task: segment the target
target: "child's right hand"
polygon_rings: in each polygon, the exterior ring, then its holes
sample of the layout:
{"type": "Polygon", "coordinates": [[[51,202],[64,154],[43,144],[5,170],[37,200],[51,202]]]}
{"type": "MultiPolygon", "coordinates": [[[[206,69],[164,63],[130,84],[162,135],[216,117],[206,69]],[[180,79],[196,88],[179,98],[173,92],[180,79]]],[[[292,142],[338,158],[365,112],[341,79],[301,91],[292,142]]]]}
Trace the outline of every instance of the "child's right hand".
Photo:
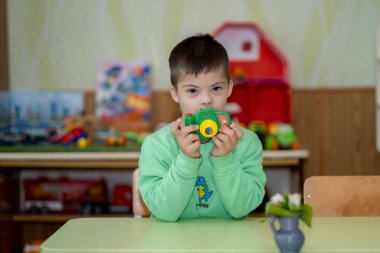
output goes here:
{"type": "Polygon", "coordinates": [[[197,130],[198,130],[199,126],[195,125],[185,126],[183,121],[182,118],[178,118],[173,124],[171,130],[172,133],[176,138],[178,144],[183,153],[192,158],[198,158],[200,157],[200,153],[199,149],[201,144],[199,136],[195,134],[192,133],[197,130]]]}

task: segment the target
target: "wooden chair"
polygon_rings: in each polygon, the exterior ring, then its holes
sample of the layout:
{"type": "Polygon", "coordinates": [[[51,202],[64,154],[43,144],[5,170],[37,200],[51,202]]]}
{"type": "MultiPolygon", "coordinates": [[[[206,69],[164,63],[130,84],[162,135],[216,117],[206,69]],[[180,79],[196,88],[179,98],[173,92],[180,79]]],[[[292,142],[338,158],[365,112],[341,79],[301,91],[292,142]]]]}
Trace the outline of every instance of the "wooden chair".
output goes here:
{"type": "Polygon", "coordinates": [[[144,202],[138,189],[138,178],[139,170],[138,168],[133,171],[132,184],[132,189],[133,197],[132,195],[133,203],[133,211],[134,217],[138,218],[150,216],[150,212],[146,206],[144,202]]]}
{"type": "Polygon", "coordinates": [[[312,176],[314,177],[307,178],[304,184],[304,203],[313,206],[314,217],[329,216],[380,216],[380,176],[312,176]]]}

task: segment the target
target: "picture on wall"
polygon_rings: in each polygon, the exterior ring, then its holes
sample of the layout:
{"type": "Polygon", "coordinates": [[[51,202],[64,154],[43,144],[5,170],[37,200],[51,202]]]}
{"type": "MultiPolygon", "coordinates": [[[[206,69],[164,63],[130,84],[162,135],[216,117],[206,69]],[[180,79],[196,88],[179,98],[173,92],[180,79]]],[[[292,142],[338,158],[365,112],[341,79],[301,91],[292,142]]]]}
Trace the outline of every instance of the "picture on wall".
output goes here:
{"type": "Polygon", "coordinates": [[[96,92],[96,115],[99,129],[104,130],[112,129],[117,131],[140,130],[144,131],[151,118],[150,105],[151,101],[150,92],[151,68],[148,64],[139,62],[121,61],[122,62],[115,61],[113,62],[105,62],[99,65],[96,92]]]}
{"type": "Polygon", "coordinates": [[[56,132],[63,129],[67,118],[74,115],[78,116],[82,115],[84,109],[83,102],[83,92],[71,92],[35,90],[11,90],[9,91],[0,93],[0,117],[1,121],[0,128],[0,146],[11,146],[25,144],[36,144],[47,143],[50,133],[56,132]]]}
{"type": "Polygon", "coordinates": [[[9,91],[5,90],[7,91],[0,91],[0,129],[2,129],[9,126],[10,124],[10,117],[9,108],[10,104],[9,91]]]}
{"type": "Polygon", "coordinates": [[[80,115],[83,111],[83,92],[58,92],[38,90],[11,90],[10,95],[11,123],[15,127],[32,129],[33,128],[53,128],[62,127],[64,124],[64,119],[70,115],[80,115]]]}

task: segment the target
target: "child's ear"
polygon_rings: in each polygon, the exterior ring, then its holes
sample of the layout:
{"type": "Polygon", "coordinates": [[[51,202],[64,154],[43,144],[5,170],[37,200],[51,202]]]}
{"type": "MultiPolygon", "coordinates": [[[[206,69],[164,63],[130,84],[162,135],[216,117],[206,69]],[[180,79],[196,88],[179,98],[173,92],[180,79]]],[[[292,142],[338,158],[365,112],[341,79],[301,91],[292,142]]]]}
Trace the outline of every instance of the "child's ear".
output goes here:
{"type": "Polygon", "coordinates": [[[232,79],[229,83],[228,88],[228,96],[226,97],[229,97],[232,93],[233,88],[233,84],[232,79]]]}
{"type": "Polygon", "coordinates": [[[176,87],[173,85],[172,85],[170,89],[170,93],[173,100],[177,103],[178,103],[179,99],[178,101],[178,96],[176,87]]]}

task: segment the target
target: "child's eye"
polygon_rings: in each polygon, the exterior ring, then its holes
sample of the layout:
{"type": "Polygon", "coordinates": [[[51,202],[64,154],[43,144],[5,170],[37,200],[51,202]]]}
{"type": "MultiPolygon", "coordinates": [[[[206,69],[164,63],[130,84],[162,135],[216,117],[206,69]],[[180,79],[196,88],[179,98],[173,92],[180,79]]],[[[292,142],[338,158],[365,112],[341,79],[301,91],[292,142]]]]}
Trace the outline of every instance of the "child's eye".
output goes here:
{"type": "Polygon", "coordinates": [[[188,89],[187,92],[191,94],[194,94],[198,91],[196,89],[192,88],[190,89],[188,89]]]}
{"type": "Polygon", "coordinates": [[[220,86],[215,86],[217,87],[213,87],[213,91],[221,91],[222,89],[222,87],[220,86]]]}

